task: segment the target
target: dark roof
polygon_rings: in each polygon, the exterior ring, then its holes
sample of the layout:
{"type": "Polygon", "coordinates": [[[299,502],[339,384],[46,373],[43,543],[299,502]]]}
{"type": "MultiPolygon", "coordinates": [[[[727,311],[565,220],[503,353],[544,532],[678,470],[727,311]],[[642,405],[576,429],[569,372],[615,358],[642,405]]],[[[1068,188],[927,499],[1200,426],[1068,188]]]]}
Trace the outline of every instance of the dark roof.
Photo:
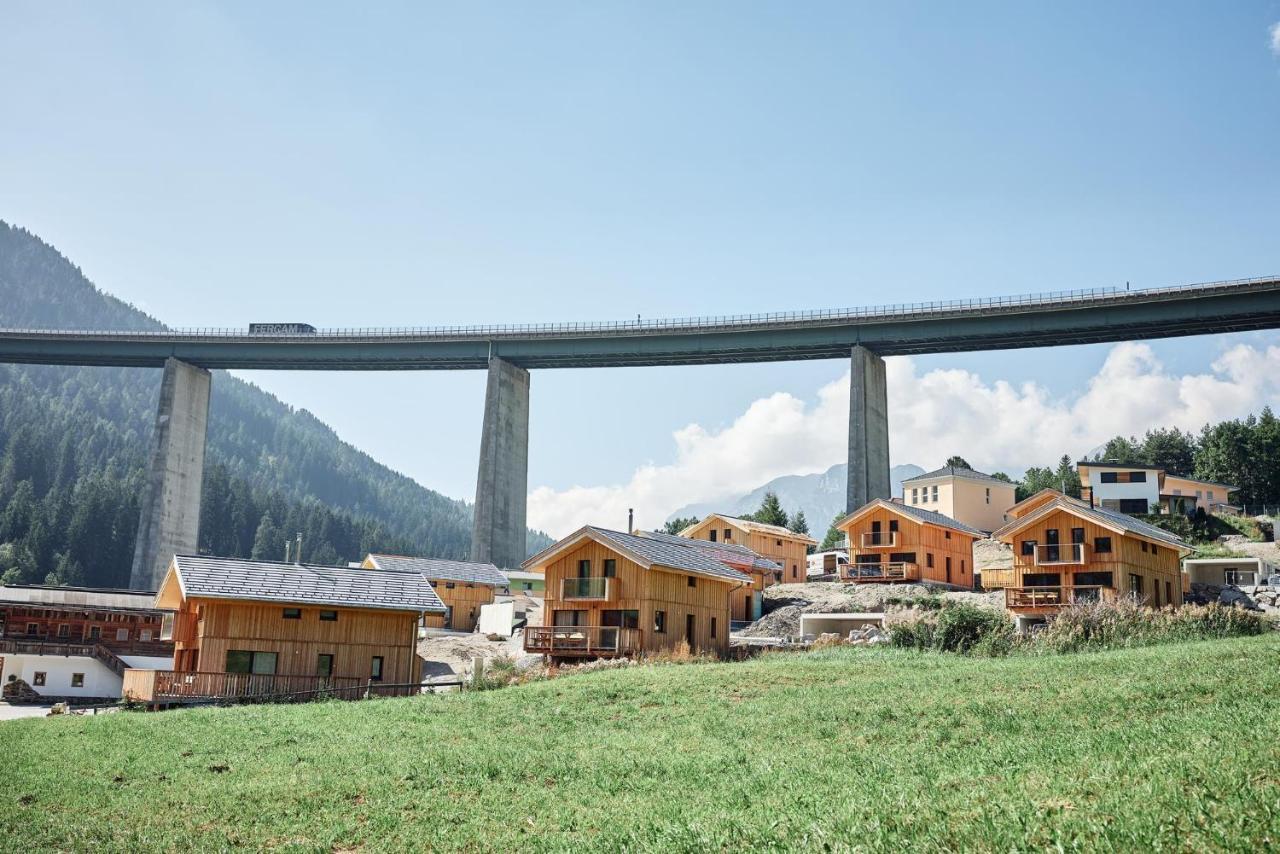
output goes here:
{"type": "Polygon", "coordinates": [[[541,564],[545,557],[578,540],[585,535],[629,555],[645,566],[658,565],[715,578],[744,584],[750,581],[749,576],[706,555],[701,549],[688,545],[693,541],[680,538],[680,543],[671,542],[664,538],[654,538],[614,531],[593,526],[586,526],[525,561],[524,566],[536,566],[541,564]]]}
{"type": "Polygon", "coordinates": [[[273,602],[304,605],[329,605],[341,607],[444,613],[446,609],[428,582],[419,573],[222,558],[180,555],[173,557],[183,596],[273,602]]]}
{"type": "Polygon", "coordinates": [[[1035,522],[1057,509],[1073,512],[1086,518],[1092,517],[1096,522],[1139,536],[1165,543],[1176,548],[1189,548],[1186,542],[1176,535],[1159,527],[1120,512],[1088,504],[1068,496],[1061,495],[1032,512],[1010,522],[995,532],[993,536],[1005,536],[1035,522]]]}
{"type": "Polygon", "coordinates": [[[1096,468],[1117,468],[1147,470],[1163,470],[1160,466],[1136,462],[1122,462],[1103,460],[1082,460],[1077,463],[1077,467],[1082,466],[1086,466],[1096,468]]]}
{"type": "Polygon", "coordinates": [[[737,544],[714,542],[690,538],[654,531],[641,531],[638,536],[695,548],[721,562],[731,562],[747,565],[755,569],[765,571],[776,571],[782,568],[779,564],[760,555],[750,548],[737,544]]]}
{"type": "MultiPolygon", "coordinates": [[[[943,514],[898,502],[881,499],[876,499],[868,504],[877,504],[915,518],[921,522],[949,528],[981,538],[985,538],[987,534],[980,530],[959,522],[943,514]]],[[[863,507],[839,519],[836,524],[838,526],[869,505],[863,507]]]]}
{"type": "Polygon", "coordinates": [[[429,580],[439,580],[468,583],[499,587],[505,586],[508,582],[506,576],[490,563],[469,562],[379,554],[369,554],[369,558],[379,570],[392,570],[406,572],[417,572],[429,580]]]}
{"type": "Polygon", "coordinates": [[[814,539],[809,535],[795,532],[784,526],[773,525],[722,513],[710,513],[699,522],[685,528],[684,531],[689,531],[699,526],[709,518],[716,517],[744,530],[770,535],[776,537],[784,537],[801,540],[816,545],[818,541],[814,539]]]}
{"type": "Polygon", "coordinates": [[[1118,511],[1096,506],[1094,507],[1081,507],[1086,511],[1105,518],[1120,526],[1137,534],[1162,541],[1178,547],[1186,547],[1186,542],[1180,537],[1166,530],[1118,511]]]}
{"type": "Polygon", "coordinates": [[[901,482],[905,484],[915,481],[927,480],[941,477],[952,476],[979,481],[1000,483],[1010,486],[1015,485],[978,471],[960,467],[944,466],[938,469],[905,479],[901,482]]]}

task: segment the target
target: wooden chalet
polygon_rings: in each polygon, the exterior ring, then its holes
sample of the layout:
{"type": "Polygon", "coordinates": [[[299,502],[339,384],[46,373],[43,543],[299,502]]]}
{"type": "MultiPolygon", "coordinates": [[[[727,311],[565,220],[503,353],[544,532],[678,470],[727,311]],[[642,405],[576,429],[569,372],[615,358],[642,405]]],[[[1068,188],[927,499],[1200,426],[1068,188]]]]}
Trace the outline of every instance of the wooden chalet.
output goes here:
{"type": "Polygon", "coordinates": [[[835,524],[846,536],[849,543],[850,562],[842,568],[841,580],[851,583],[900,583],[930,581],[968,588],[973,586],[973,543],[984,536],[983,532],[938,513],[884,499],[874,499],[835,524]]]}
{"type": "Polygon", "coordinates": [[[505,589],[509,583],[507,577],[491,563],[455,561],[380,554],[369,554],[362,563],[363,568],[417,573],[430,583],[447,610],[445,614],[431,614],[424,618],[425,627],[470,632],[476,628],[482,606],[494,602],[496,592],[505,589]]]}
{"type": "Polygon", "coordinates": [[[1013,547],[1013,583],[1005,588],[1006,606],[1028,622],[1051,616],[1063,607],[1078,602],[1108,600],[1131,595],[1150,606],[1181,605],[1183,593],[1180,560],[1190,549],[1180,537],[1116,510],[1101,508],[1048,489],[1049,495],[1037,494],[1035,503],[1021,509],[1015,517],[992,536],[1013,547]]]}
{"type": "Polygon", "coordinates": [[[526,561],[522,568],[545,574],[544,626],[525,629],[525,650],[559,660],[587,657],[628,656],[675,648],[683,639],[694,652],[728,653],[731,594],[749,589],[750,577],[705,554],[703,549],[674,538],[642,536],[586,526],[526,561]]]}
{"type": "Polygon", "coordinates": [[[446,609],[428,583],[416,572],[308,565],[175,555],[154,601],[165,613],[162,636],[175,642],[172,670],[126,670],[124,678],[125,696],[155,706],[185,703],[308,695],[354,697],[369,691],[377,693],[411,693],[421,678],[421,665],[416,653],[419,621],[424,614],[443,615],[446,609]]]}
{"type": "Polygon", "coordinates": [[[637,532],[638,536],[668,541],[676,545],[686,545],[700,549],[704,554],[750,577],[749,588],[730,592],[730,618],[735,623],[750,622],[758,619],[762,616],[763,598],[762,591],[780,575],[782,569],[779,564],[760,555],[743,545],[686,538],[661,532],[637,532]]]}
{"type": "Polygon", "coordinates": [[[722,514],[713,514],[680,532],[680,536],[715,543],[740,545],[779,565],[774,578],[775,583],[804,583],[807,573],[807,556],[809,547],[818,545],[818,541],[806,534],[799,534],[781,526],[771,525],[722,514]]]}
{"type": "Polygon", "coordinates": [[[173,643],[161,640],[162,612],[153,607],[154,593],[121,590],[29,585],[0,586],[0,685],[6,699],[62,698],[120,698],[123,673],[130,667],[172,660],[173,643]]]}

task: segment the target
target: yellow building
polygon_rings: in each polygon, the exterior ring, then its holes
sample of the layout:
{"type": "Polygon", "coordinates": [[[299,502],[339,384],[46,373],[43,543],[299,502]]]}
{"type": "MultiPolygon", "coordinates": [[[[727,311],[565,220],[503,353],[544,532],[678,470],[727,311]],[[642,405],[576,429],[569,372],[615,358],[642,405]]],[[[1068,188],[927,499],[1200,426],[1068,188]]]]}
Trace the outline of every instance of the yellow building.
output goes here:
{"type": "Polygon", "coordinates": [[[799,534],[784,527],[766,524],[721,514],[713,514],[680,532],[682,537],[744,546],[759,555],[776,563],[781,567],[775,580],[781,583],[802,583],[806,580],[808,547],[817,545],[818,541],[805,534],[799,534]]]}
{"type": "Polygon", "coordinates": [[[1058,493],[1051,497],[1037,493],[1037,507],[1020,515],[993,534],[994,538],[1013,547],[1013,583],[1005,588],[1006,606],[1026,622],[1040,621],[1072,603],[1114,599],[1130,595],[1153,607],[1182,604],[1183,591],[1180,561],[1191,550],[1178,536],[1114,510],[1094,506],[1058,493]]]}
{"type": "Polygon", "coordinates": [[[1238,487],[1169,474],[1165,474],[1160,489],[1160,501],[1161,511],[1165,513],[1192,513],[1198,508],[1203,508],[1206,513],[1214,511],[1222,505],[1230,505],[1230,493],[1238,491],[1238,487]]]}
{"type": "Polygon", "coordinates": [[[1006,511],[1015,504],[1015,485],[974,470],[947,466],[903,481],[903,504],[939,513],[965,525],[987,533],[1004,524],[1006,511]]]}

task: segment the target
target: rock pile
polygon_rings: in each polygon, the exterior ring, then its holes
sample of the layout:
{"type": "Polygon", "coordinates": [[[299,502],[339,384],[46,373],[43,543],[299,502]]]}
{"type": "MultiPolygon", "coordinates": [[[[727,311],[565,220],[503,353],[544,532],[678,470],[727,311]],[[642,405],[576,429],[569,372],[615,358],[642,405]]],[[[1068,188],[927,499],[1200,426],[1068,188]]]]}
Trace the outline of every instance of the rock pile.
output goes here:
{"type": "Polygon", "coordinates": [[[1280,587],[1264,585],[1226,586],[1193,583],[1187,601],[1194,604],[1202,604],[1217,603],[1223,605],[1270,613],[1280,612],[1280,587]]]}

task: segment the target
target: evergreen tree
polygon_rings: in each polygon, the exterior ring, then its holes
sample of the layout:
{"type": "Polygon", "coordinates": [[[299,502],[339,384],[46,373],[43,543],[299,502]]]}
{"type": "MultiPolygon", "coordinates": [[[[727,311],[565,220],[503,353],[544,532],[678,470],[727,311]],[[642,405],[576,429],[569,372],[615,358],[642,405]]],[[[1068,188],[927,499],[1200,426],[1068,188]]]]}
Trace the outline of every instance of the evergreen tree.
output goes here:
{"type": "Polygon", "coordinates": [[[972,466],[962,457],[958,455],[953,455],[947,459],[945,466],[957,469],[972,470],[972,466]]]}
{"type": "Polygon", "coordinates": [[[844,540],[845,536],[835,525],[844,518],[846,514],[838,513],[832,520],[827,532],[818,548],[819,551],[829,551],[835,548],[844,540]]]}
{"type": "Polygon", "coordinates": [[[765,524],[787,527],[788,523],[788,516],[783,509],[777,496],[774,492],[770,491],[763,496],[761,507],[747,518],[765,524]]]}
{"type": "Polygon", "coordinates": [[[1196,447],[1194,437],[1175,428],[1150,430],[1146,433],[1140,449],[1140,462],[1163,469],[1168,473],[1188,476],[1194,471],[1196,447]]]}
{"type": "Polygon", "coordinates": [[[697,524],[700,520],[696,517],[676,517],[666,522],[662,528],[662,532],[673,535],[677,535],[688,528],[697,524]]]}
{"type": "Polygon", "coordinates": [[[796,533],[808,535],[809,530],[803,510],[799,510],[792,518],[789,525],[790,530],[796,533]]]}

